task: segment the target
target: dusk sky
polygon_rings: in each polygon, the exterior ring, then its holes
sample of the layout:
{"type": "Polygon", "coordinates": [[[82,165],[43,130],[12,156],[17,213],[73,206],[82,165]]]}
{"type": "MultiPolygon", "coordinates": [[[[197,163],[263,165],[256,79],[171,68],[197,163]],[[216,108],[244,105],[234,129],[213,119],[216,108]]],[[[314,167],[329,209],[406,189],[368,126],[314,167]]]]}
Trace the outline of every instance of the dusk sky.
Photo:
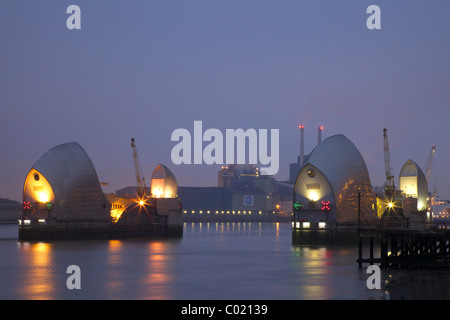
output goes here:
{"type": "Polygon", "coordinates": [[[170,141],[174,129],[185,128],[193,134],[194,120],[203,120],[203,129],[216,128],[225,133],[225,129],[280,129],[280,167],[275,177],[280,180],[288,180],[290,163],[295,162],[299,151],[299,124],[305,125],[305,153],[309,153],[317,144],[317,126],[324,125],[323,138],[342,133],[353,142],[365,159],[373,186],[384,185],[383,128],[388,128],[391,162],[396,185],[401,167],[410,158],[423,168],[433,144],[437,146],[429,189],[436,187],[441,199],[450,199],[450,0],[369,0],[291,0],[209,0],[119,0],[72,1],[54,0],[37,1],[1,0],[0,9],[0,197],[21,201],[24,180],[32,165],[49,149],[61,143],[76,141],[84,148],[93,162],[100,180],[109,184],[104,190],[109,193],[135,183],[130,139],[135,138],[142,168],[148,184],[154,169],[160,162],[170,168],[181,186],[216,186],[219,165],[174,165],[170,153],[176,142],[170,141]],[[69,30],[66,25],[68,5],[79,5],[81,12],[81,30],[69,30]],[[377,4],[381,10],[381,30],[368,30],[366,8],[377,4]]]}

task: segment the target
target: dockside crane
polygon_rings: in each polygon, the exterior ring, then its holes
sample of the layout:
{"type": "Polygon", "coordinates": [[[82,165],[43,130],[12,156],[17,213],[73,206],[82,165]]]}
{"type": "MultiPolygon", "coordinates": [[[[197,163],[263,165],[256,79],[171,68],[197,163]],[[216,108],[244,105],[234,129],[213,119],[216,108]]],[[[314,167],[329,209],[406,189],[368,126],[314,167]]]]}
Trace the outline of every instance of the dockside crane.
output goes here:
{"type": "Polygon", "coordinates": [[[385,186],[385,196],[388,197],[393,197],[395,191],[394,178],[391,173],[390,160],[390,155],[388,139],[387,134],[387,129],[385,128],[383,129],[384,145],[384,150],[385,172],[386,181],[385,186]]]}
{"type": "Polygon", "coordinates": [[[429,179],[433,162],[435,156],[436,150],[436,145],[433,145],[430,153],[426,163],[425,166],[426,169],[425,174],[427,183],[429,183],[429,179]]]}
{"type": "Polygon", "coordinates": [[[140,166],[140,164],[138,154],[135,143],[135,139],[131,137],[132,157],[133,155],[135,173],[137,185],[137,193],[139,200],[139,201],[143,201],[145,199],[147,187],[146,188],[145,178],[143,177],[142,170],[140,166]]]}

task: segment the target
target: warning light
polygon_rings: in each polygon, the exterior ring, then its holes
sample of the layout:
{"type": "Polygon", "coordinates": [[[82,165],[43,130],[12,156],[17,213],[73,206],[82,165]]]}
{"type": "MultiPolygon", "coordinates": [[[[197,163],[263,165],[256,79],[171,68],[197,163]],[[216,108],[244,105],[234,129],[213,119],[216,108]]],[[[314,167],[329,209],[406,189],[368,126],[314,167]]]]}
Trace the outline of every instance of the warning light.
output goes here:
{"type": "Polygon", "coordinates": [[[31,203],[28,201],[24,201],[23,204],[23,210],[31,210],[31,203]]]}
{"type": "Polygon", "coordinates": [[[322,209],[320,210],[324,211],[328,211],[327,212],[331,210],[330,203],[330,201],[322,201],[322,209]]]}

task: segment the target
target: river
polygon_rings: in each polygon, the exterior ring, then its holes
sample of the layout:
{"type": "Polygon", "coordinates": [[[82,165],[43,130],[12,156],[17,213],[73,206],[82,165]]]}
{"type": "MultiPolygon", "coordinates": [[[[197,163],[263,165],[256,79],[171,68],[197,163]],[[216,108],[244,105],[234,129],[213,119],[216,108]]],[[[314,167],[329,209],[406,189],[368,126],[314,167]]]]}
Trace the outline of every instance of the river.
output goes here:
{"type": "Polygon", "coordinates": [[[390,271],[382,270],[382,288],[369,290],[366,283],[369,276],[365,268],[359,269],[356,262],[358,251],[357,246],[298,246],[292,244],[290,223],[185,223],[182,239],[138,239],[90,241],[21,242],[17,240],[17,225],[0,225],[0,299],[24,299],[28,300],[43,299],[127,299],[190,300],[354,300],[389,299],[394,296],[386,289],[386,282],[398,283],[394,298],[416,298],[403,277],[390,271]],[[66,282],[72,275],[67,268],[73,265],[79,266],[80,289],[69,289],[66,282]]]}

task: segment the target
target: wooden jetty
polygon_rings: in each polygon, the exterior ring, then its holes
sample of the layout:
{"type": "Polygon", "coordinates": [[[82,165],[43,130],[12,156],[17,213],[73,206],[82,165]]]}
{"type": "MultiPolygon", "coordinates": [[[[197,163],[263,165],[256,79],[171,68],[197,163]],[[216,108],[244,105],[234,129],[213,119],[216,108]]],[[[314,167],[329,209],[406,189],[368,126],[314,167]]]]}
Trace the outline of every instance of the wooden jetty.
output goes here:
{"type": "Polygon", "coordinates": [[[446,268],[450,267],[450,230],[438,230],[440,229],[426,230],[396,229],[363,229],[359,231],[359,252],[357,262],[360,269],[364,263],[373,264],[379,264],[381,268],[446,268]],[[367,241],[369,249],[369,257],[363,258],[363,248],[367,246],[367,241]],[[375,256],[375,250],[380,254],[375,256]]]}

